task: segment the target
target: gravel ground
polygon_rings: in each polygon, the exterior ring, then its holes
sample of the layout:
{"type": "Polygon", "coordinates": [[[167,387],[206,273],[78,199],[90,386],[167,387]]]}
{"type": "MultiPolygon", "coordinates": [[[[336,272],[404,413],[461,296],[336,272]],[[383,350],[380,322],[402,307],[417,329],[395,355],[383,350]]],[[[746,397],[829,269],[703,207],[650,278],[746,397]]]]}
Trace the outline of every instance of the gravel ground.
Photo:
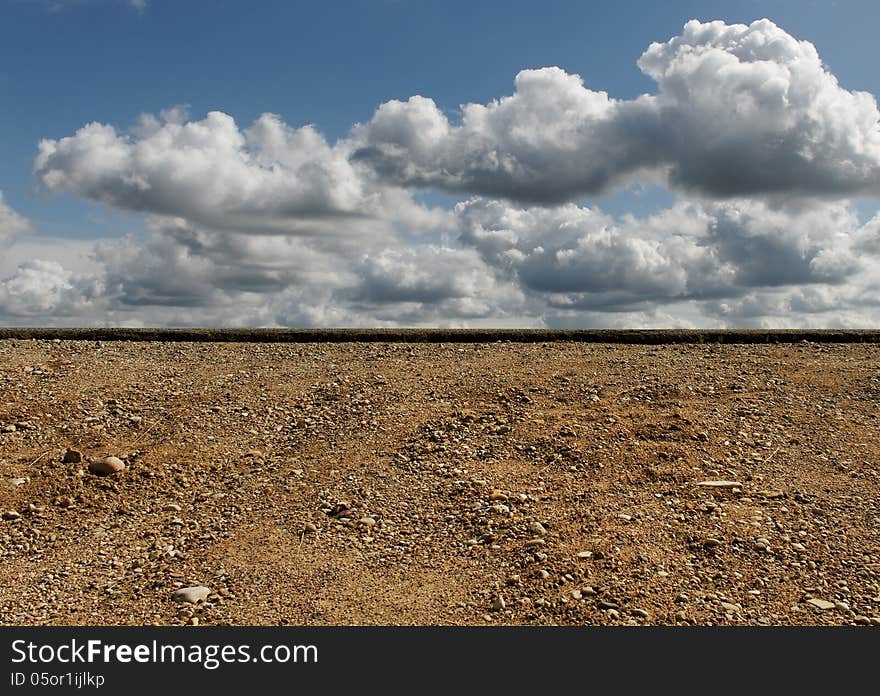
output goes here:
{"type": "Polygon", "coordinates": [[[879,344],[621,345],[590,343],[265,343],[109,342],[0,340],[0,624],[297,624],[681,624],[880,625],[879,344]]]}

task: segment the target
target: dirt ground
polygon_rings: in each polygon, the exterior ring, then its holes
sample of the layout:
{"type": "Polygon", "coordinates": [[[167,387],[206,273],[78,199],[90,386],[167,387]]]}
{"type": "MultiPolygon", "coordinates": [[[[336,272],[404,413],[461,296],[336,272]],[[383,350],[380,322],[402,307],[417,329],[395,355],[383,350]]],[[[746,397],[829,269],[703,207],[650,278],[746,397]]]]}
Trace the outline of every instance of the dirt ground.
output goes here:
{"type": "Polygon", "coordinates": [[[391,343],[260,344],[0,340],[0,624],[66,624],[335,624],[641,624],[880,624],[880,344],[687,345],[653,346],[568,343],[407,344],[391,343]],[[123,459],[125,470],[101,477],[88,470],[109,455],[123,459]],[[177,588],[210,587],[206,600],[195,604],[175,600],[177,588]],[[68,448],[82,453],[81,462],[63,462],[68,448]]]}

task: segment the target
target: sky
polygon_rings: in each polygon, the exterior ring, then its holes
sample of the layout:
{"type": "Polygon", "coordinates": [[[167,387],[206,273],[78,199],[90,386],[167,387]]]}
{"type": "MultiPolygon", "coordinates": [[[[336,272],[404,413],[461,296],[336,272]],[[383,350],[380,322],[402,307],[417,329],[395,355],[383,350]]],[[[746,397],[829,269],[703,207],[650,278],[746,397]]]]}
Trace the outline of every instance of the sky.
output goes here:
{"type": "Polygon", "coordinates": [[[265,0],[259,3],[155,0],[0,0],[0,325],[42,326],[547,327],[876,327],[880,321],[880,80],[873,48],[880,7],[874,0],[756,0],[647,2],[355,0],[318,3],[265,0]]]}

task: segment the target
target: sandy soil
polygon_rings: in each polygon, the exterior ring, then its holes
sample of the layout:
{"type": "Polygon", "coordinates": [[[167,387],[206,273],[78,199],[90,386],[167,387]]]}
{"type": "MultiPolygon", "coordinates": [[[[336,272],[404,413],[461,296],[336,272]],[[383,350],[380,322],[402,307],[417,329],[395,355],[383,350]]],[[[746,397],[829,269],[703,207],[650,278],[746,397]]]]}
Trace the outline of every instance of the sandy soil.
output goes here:
{"type": "Polygon", "coordinates": [[[880,624],[880,419],[880,345],[842,344],[636,346],[580,343],[372,344],[144,343],[5,339],[0,350],[0,624],[628,624],[880,624]],[[175,589],[198,585],[211,588],[206,602],[176,602],[175,589]],[[124,460],[126,470],[102,477],[88,470],[110,454],[124,460]],[[69,447],[82,453],[83,461],[63,463],[69,447]]]}

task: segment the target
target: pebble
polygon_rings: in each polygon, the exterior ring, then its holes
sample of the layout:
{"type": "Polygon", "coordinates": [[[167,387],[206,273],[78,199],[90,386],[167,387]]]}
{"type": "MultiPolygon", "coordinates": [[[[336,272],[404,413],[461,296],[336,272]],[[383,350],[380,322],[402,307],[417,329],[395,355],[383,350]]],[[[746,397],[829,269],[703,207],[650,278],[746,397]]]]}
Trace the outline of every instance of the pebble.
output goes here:
{"type": "Polygon", "coordinates": [[[577,553],[577,558],[582,560],[591,558],[593,556],[593,552],[591,551],[581,551],[577,553]]]}
{"type": "Polygon", "coordinates": [[[180,588],[174,592],[173,597],[175,601],[195,604],[205,601],[211,592],[210,588],[203,586],[191,586],[193,587],[180,588]]]}
{"type": "Polygon", "coordinates": [[[182,508],[180,505],[174,503],[170,503],[163,506],[163,511],[172,512],[170,511],[176,512],[180,512],[182,508]]]}
{"type": "Polygon", "coordinates": [[[704,546],[708,548],[719,546],[722,542],[715,538],[709,537],[704,542],[704,546]]]}
{"type": "Polygon", "coordinates": [[[492,611],[497,611],[495,612],[502,611],[506,607],[506,603],[503,597],[499,595],[493,601],[492,607],[492,611]]]}
{"type": "Polygon", "coordinates": [[[508,496],[500,490],[496,489],[490,493],[489,499],[495,501],[508,500],[508,496]]]}
{"type": "Polygon", "coordinates": [[[820,599],[812,598],[806,601],[813,606],[823,611],[830,610],[835,608],[835,603],[820,599]]]}
{"type": "Polygon", "coordinates": [[[316,525],[310,522],[308,522],[304,524],[303,533],[316,533],[317,529],[316,525]]]}
{"type": "Polygon", "coordinates": [[[544,539],[535,538],[530,540],[525,543],[525,548],[528,549],[540,547],[546,543],[544,539]]]}
{"type": "Polygon", "coordinates": [[[81,452],[75,449],[68,448],[65,453],[62,459],[62,463],[81,463],[83,459],[83,456],[81,452]]]}
{"type": "Polygon", "coordinates": [[[372,527],[376,525],[376,520],[372,517],[367,516],[362,518],[358,520],[358,524],[364,527],[372,527]]]}
{"type": "Polygon", "coordinates": [[[699,482],[695,485],[703,487],[726,489],[743,488],[743,484],[737,481],[719,480],[708,480],[699,482]]]}
{"type": "Polygon", "coordinates": [[[649,612],[645,610],[640,608],[635,609],[631,610],[631,614],[638,617],[645,619],[649,618],[649,612]]]}
{"type": "Polygon", "coordinates": [[[2,514],[3,519],[8,520],[15,520],[20,518],[22,516],[17,511],[11,510],[7,510],[2,514]]]}
{"type": "Polygon", "coordinates": [[[797,551],[802,552],[806,550],[805,546],[802,544],[797,542],[792,544],[792,548],[797,551]]]}
{"type": "Polygon", "coordinates": [[[538,571],[538,575],[540,578],[545,580],[550,578],[550,574],[547,570],[542,569],[538,571]]]}
{"type": "Polygon", "coordinates": [[[14,424],[7,424],[9,425],[5,425],[0,428],[0,432],[5,433],[12,433],[16,432],[17,428],[14,424]]]}
{"type": "Polygon", "coordinates": [[[531,533],[538,535],[544,535],[547,533],[545,528],[540,522],[534,521],[530,523],[528,528],[531,533]]]}
{"type": "Polygon", "coordinates": [[[102,476],[120,472],[126,468],[124,462],[120,459],[114,456],[109,456],[101,460],[90,462],[88,468],[91,474],[102,476]]]}
{"type": "Polygon", "coordinates": [[[577,589],[573,589],[570,594],[573,599],[578,600],[582,599],[583,596],[581,591],[577,589]]]}

